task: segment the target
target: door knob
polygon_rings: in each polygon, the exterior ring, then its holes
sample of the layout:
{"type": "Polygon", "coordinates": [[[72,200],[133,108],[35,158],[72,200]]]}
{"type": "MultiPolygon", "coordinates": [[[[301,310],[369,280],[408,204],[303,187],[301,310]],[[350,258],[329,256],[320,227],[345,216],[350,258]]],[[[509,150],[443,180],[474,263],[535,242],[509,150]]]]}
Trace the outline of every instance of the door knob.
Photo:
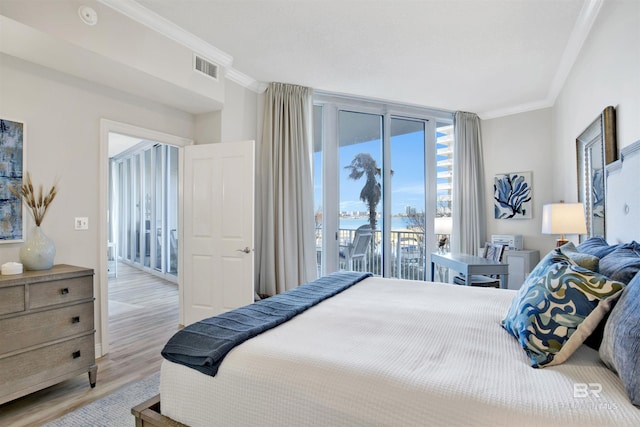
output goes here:
{"type": "Polygon", "coordinates": [[[237,249],[237,251],[247,253],[245,254],[249,254],[251,251],[249,247],[245,247],[244,249],[237,249]]]}

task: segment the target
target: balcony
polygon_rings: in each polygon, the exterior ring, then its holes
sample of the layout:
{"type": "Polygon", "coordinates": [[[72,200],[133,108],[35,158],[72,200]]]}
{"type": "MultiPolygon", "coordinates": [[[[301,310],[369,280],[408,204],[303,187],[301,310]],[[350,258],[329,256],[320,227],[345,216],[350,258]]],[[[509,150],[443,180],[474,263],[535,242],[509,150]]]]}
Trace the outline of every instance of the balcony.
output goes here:
{"type": "MultiPolygon", "coordinates": [[[[428,273],[426,267],[426,252],[424,244],[424,236],[423,232],[406,231],[391,231],[391,277],[415,280],[425,280],[428,273]]],[[[382,276],[382,239],[380,230],[375,230],[372,244],[368,249],[364,258],[353,260],[351,269],[345,259],[340,258],[339,267],[341,271],[350,271],[371,272],[377,276],[382,276]]],[[[338,235],[340,246],[347,246],[353,241],[356,230],[346,229],[340,229],[338,235]]],[[[321,271],[322,250],[321,235],[317,239],[317,264],[318,272],[321,271]]]]}

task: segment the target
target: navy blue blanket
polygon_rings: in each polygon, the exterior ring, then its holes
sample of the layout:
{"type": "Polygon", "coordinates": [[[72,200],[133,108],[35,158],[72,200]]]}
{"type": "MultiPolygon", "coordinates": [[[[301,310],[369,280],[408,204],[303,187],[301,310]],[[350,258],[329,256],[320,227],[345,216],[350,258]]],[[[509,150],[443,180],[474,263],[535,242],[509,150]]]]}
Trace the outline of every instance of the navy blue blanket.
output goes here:
{"type": "Polygon", "coordinates": [[[329,275],[286,292],[187,326],[175,334],[167,343],[162,351],[162,356],[168,360],[190,367],[210,376],[215,376],[222,361],[228,352],[241,343],[263,332],[281,324],[322,301],[339,293],[371,275],[371,273],[340,272],[329,275]]]}

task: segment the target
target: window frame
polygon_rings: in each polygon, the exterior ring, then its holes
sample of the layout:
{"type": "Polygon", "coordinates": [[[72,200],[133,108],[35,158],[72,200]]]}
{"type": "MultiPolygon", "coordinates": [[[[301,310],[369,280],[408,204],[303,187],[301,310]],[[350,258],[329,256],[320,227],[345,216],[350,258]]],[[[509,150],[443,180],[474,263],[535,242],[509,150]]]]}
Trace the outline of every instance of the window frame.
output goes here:
{"type": "MultiPolygon", "coordinates": [[[[382,148],[383,160],[383,224],[391,224],[392,217],[391,206],[392,190],[390,184],[391,170],[389,166],[391,155],[391,122],[392,118],[420,121],[424,122],[425,130],[425,220],[432,228],[436,211],[437,197],[436,130],[439,123],[453,124],[453,111],[441,110],[336,94],[320,91],[315,91],[313,105],[322,107],[322,129],[320,134],[322,138],[322,199],[323,236],[337,235],[339,228],[339,179],[339,153],[338,116],[340,111],[348,111],[382,116],[383,122],[382,148]],[[435,195],[430,201],[429,194],[435,195]]],[[[323,275],[339,270],[339,243],[336,239],[322,238],[322,268],[320,272],[323,275]]],[[[391,254],[390,227],[383,227],[383,254],[391,254]]],[[[383,256],[383,277],[389,277],[392,270],[391,265],[392,260],[390,256],[383,256]]],[[[436,250],[436,236],[432,233],[426,233],[425,244],[429,250],[436,250]]]]}

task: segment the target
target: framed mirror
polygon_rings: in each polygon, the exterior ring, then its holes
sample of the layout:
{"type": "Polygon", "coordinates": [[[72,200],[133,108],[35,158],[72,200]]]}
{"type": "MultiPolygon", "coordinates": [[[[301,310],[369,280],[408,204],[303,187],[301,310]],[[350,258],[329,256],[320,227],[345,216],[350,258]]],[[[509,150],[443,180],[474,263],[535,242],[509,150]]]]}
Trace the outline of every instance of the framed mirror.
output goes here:
{"type": "Polygon", "coordinates": [[[615,122],[615,110],[613,106],[609,106],[576,138],[578,183],[578,201],[584,203],[587,229],[587,236],[580,236],[580,241],[593,236],[600,236],[606,239],[605,197],[606,193],[605,180],[605,166],[617,159],[616,127],[615,122]]]}

